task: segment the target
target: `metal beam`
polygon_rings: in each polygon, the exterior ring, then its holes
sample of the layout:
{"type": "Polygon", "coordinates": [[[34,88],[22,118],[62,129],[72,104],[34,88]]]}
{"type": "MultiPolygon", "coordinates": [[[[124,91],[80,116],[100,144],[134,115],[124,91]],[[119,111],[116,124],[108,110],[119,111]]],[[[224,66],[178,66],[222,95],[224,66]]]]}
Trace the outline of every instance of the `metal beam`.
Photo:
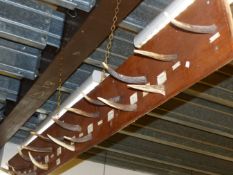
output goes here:
{"type": "Polygon", "coordinates": [[[208,93],[204,93],[191,89],[187,89],[189,90],[184,91],[184,93],[189,95],[201,98],[205,100],[209,100],[208,101],[223,105],[223,106],[227,106],[231,108],[233,108],[233,102],[229,100],[224,99],[222,98],[207,94],[208,93]]]}
{"type": "MultiPolygon", "coordinates": [[[[63,65],[62,80],[65,81],[77,68],[96,48],[108,35],[109,33],[115,6],[116,6],[115,1],[101,0],[97,7],[94,9],[79,30],[75,34],[71,40],[59,53],[51,64],[43,74],[39,78],[32,87],[0,126],[1,133],[0,138],[0,146],[4,146],[2,145],[17,132],[17,131],[33,114],[56,90],[58,86],[60,59],[64,57],[63,65]]],[[[125,17],[138,5],[141,0],[127,1],[129,0],[123,0],[121,6],[121,10],[119,14],[118,21],[119,23],[125,17]]]]}
{"type": "Polygon", "coordinates": [[[139,155],[136,155],[126,151],[122,150],[114,149],[115,148],[110,148],[102,146],[95,146],[95,148],[101,149],[106,151],[115,152],[113,153],[123,154],[127,156],[131,156],[135,158],[136,159],[141,158],[139,159],[143,159],[156,163],[157,165],[157,163],[173,167],[178,168],[185,170],[187,170],[194,173],[198,173],[208,175],[219,175],[221,174],[217,174],[212,172],[202,170],[188,166],[184,165],[181,165],[177,163],[173,163],[168,161],[161,160],[156,158],[151,158],[139,155]]]}
{"type": "MultiPolygon", "coordinates": [[[[139,133],[135,133],[131,131],[128,130],[132,129],[130,130],[137,128],[137,127],[134,126],[134,128],[128,128],[125,130],[119,131],[118,133],[125,135],[152,142],[162,144],[160,145],[165,145],[180,149],[200,154],[211,157],[228,161],[233,162],[233,158],[228,154],[222,155],[221,151],[218,152],[218,153],[210,149],[213,148],[217,148],[212,145],[212,147],[207,147],[210,145],[206,145],[202,143],[198,143],[194,141],[189,139],[190,142],[192,142],[192,145],[189,145],[185,143],[179,142],[179,138],[180,137],[172,138],[174,137],[170,134],[165,134],[163,133],[159,130],[155,131],[157,132],[157,135],[161,135],[165,137],[158,137],[148,136],[148,133],[147,135],[139,133]]],[[[142,131],[145,131],[146,133],[147,128],[146,128],[142,131]]],[[[139,130],[141,128],[139,127],[138,127],[139,130]]],[[[220,149],[215,149],[218,150],[222,150],[220,149]]],[[[183,141],[183,137],[181,140],[183,141]]]]}
{"type": "Polygon", "coordinates": [[[162,108],[156,108],[160,110],[159,111],[153,112],[146,114],[152,117],[168,121],[174,123],[197,129],[203,131],[207,132],[228,138],[233,139],[233,134],[227,131],[230,131],[228,130],[227,130],[221,126],[214,126],[208,123],[208,121],[200,120],[199,121],[192,118],[194,117],[183,114],[175,112],[162,108]],[[170,114],[162,115],[161,116],[161,111],[163,113],[168,113],[170,114]]]}

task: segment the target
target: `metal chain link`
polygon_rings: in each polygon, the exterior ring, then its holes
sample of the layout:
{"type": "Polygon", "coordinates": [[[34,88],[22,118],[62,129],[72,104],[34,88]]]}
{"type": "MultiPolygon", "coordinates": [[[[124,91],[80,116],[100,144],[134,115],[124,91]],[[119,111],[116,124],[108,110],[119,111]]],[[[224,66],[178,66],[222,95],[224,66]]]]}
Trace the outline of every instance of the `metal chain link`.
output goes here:
{"type": "MultiPolygon", "coordinates": [[[[108,38],[108,43],[106,47],[106,49],[104,61],[107,65],[108,62],[108,58],[109,59],[112,46],[112,42],[114,37],[114,33],[116,28],[116,23],[118,19],[118,14],[120,9],[119,8],[120,5],[122,0],[116,0],[117,2],[116,7],[114,11],[114,16],[112,20],[113,21],[112,25],[110,29],[111,29],[111,32],[108,38]]],[[[61,94],[62,84],[62,72],[63,58],[60,59],[59,74],[58,88],[57,103],[57,109],[60,110],[61,104],[61,100],[62,92],[61,94]]],[[[103,75],[105,74],[105,70],[103,68],[103,75]]]]}
{"type": "MultiPolygon", "coordinates": [[[[117,2],[116,7],[114,11],[115,12],[112,21],[113,22],[111,28],[110,27],[111,31],[111,32],[108,38],[108,42],[106,48],[105,56],[104,61],[104,63],[108,64],[108,62],[110,55],[112,47],[112,42],[114,37],[114,33],[116,28],[116,23],[118,19],[118,15],[120,8],[119,9],[122,0],[116,0],[117,2]]],[[[103,76],[105,72],[105,71],[103,68],[103,76]]]]}
{"type": "Polygon", "coordinates": [[[62,91],[61,93],[62,85],[62,74],[63,62],[63,58],[60,58],[59,73],[58,88],[57,103],[57,109],[60,110],[61,105],[61,101],[62,91]]]}
{"type": "MultiPolygon", "coordinates": [[[[108,43],[106,47],[106,49],[104,61],[107,65],[108,62],[108,58],[109,59],[112,46],[112,42],[114,37],[114,32],[116,28],[116,23],[118,19],[118,14],[120,9],[119,8],[120,5],[122,0],[117,0],[117,4],[115,9],[114,12],[115,12],[114,15],[112,22],[113,21],[111,28],[111,32],[108,38],[108,43]]],[[[59,74],[58,88],[57,103],[57,109],[60,110],[61,102],[61,98],[62,92],[61,94],[62,82],[62,68],[63,58],[60,59],[59,74]]],[[[105,70],[104,69],[103,72],[103,76],[105,72],[105,70]]]]}

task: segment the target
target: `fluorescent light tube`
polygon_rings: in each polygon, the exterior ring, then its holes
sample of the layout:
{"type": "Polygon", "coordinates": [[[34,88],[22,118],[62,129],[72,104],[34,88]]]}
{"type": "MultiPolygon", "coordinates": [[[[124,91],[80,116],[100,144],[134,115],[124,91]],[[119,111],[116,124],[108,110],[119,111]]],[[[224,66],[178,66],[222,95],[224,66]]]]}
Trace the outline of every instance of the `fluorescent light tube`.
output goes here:
{"type": "Polygon", "coordinates": [[[191,4],[193,4],[195,0],[175,0],[159,15],[148,25],[137,35],[135,36],[134,40],[134,44],[136,48],[140,48],[152,38],[157,34],[170,23],[171,19],[173,19],[175,18],[188,8],[191,4]],[[164,14],[168,14],[169,16],[169,17],[166,15],[164,14]]]}

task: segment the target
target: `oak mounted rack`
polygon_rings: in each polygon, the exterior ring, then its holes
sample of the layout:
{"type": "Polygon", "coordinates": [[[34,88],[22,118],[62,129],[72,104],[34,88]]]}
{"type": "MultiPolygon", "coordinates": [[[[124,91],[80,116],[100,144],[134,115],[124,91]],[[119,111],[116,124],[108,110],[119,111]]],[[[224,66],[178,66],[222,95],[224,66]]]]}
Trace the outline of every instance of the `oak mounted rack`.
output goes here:
{"type": "MultiPolygon", "coordinates": [[[[44,171],[33,167],[32,162],[24,161],[18,154],[8,162],[12,166],[18,171],[29,172],[35,171],[41,175],[47,174],[59,166],[106,139],[163,103],[202,79],[213,72],[231,61],[233,57],[232,46],[233,42],[231,13],[226,0],[213,0],[208,3],[202,0],[196,0],[190,7],[179,16],[177,20],[202,25],[215,25],[216,29],[215,33],[196,33],[177,28],[173,24],[169,24],[155,36],[144,45],[141,49],[149,52],[162,53],[166,55],[177,54],[177,59],[167,62],[146,58],[138,54],[132,56],[121,66],[115,71],[123,75],[130,75],[135,76],[144,75],[147,79],[147,83],[154,85],[164,85],[165,94],[153,93],[146,94],[128,87],[126,83],[119,81],[113,77],[109,76],[95,89],[87,96],[93,99],[100,97],[107,99],[118,96],[122,97],[115,103],[131,105],[138,105],[133,111],[125,111],[114,109],[108,106],[97,106],[88,102],[86,99],[82,99],[72,107],[92,113],[98,111],[100,116],[96,118],[90,118],[78,116],[76,114],[68,112],[63,115],[61,119],[67,122],[78,123],[82,128],[82,134],[88,138],[85,142],[74,143],[69,145],[75,145],[75,153],[61,147],[53,143],[48,142],[38,138],[28,146],[53,147],[54,152],[50,154],[35,153],[34,156],[40,155],[45,157],[45,161],[41,162],[48,165],[48,170],[44,171]],[[91,139],[87,134],[92,134],[91,139]]],[[[54,137],[58,137],[65,136],[71,138],[74,136],[78,139],[80,132],[67,131],[55,124],[42,134],[45,136],[48,134],[54,137]]]]}

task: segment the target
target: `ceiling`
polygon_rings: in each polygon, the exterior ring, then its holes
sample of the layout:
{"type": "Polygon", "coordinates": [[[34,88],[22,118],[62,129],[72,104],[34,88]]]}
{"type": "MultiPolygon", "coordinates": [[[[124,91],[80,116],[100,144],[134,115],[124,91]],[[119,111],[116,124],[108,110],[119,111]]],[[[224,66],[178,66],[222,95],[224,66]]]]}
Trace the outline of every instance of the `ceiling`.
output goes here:
{"type": "MultiPolygon", "coordinates": [[[[160,175],[232,175],[233,171],[233,64],[228,64],[216,72],[152,111],[137,121],[79,157],[99,162],[106,162],[113,165],[160,175]]],[[[114,68],[119,67],[133,52],[134,47],[133,42],[134,36],[139,32],[173,0],[144,0],[127,18],[122,21],[115,33],[112,51],[109,63],[114,68]]],[[[101,63],[103,61],[107,41],[105,41],[94,51],[62,86],[62,100],[64,100],[89,77],[94,70],[102,70],[101,63]]],[[[9,141],[19,144],[23,143],[30,135],[30,131],[36,130],[45,119],[48,114],[55,110],[56,106],[57,92],[49,98],[21,128],[9,141]]],[[[58,9],[66,13],[65,32],[62,41],[63,45],[66,44],[88,15],[88,13],[77,11],[69,11],[62,9],[58,9]]],[[[3,88],[8,89],[12,86],[10,93],[3,91],[2,96],[8,95],[6,99],[15,101],[18,93],[18,101],[27,91],[35,81],[23,79],[18,80],[12,79],[2,80],[3,84],[8,84],[3,88]]],[[[58,50],[52,47],[47,47],[43,52],[39,72],[39,77],[52,61],[58,50]]],[[[17,103],[4,100],[0,109],[7,115],[17,103]]]]}

